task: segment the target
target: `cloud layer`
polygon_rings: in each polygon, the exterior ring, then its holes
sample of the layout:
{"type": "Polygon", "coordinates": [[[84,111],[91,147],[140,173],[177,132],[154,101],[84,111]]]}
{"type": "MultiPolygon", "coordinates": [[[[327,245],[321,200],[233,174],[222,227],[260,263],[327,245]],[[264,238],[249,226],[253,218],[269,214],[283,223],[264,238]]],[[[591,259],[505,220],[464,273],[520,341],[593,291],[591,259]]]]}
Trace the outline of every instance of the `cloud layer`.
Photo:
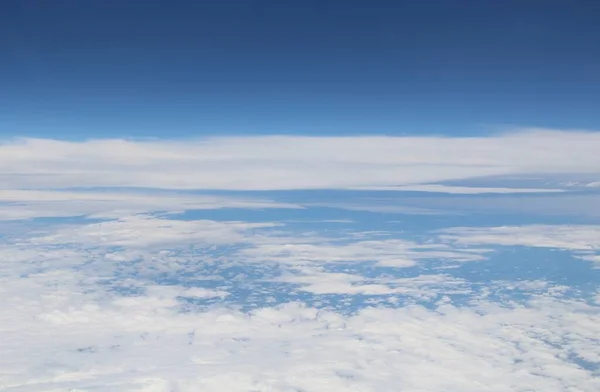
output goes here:
{"type": "Polygon", "coordinates": [[[8,391],[174,391],[185,392],[240,391],[374,391],[474,391],[591,391],[600,388],[600,382],[594,367],[600,360],[600,317],[596,308],[581,302],[561,299],[546,291],[524,305],[499,305],[482,299],[468,309],[441,302],[432,310],[417,305],[394,309],[373,308],[348,316],[295,303],[243,313],[224,309],[186,313],[178,312],[178,302],[170,295],[150,290],[148,295],[100,301],[89,297],[73,301],[73,292],[64,289],[45,293],[39,297],[5,294],[12,307],[2,315],[2,389],[8,391]]]}
{"type": "Polygon", "coordinates": [[[595,292],[591,298],[577,298],[567,294],[573,289],[547,281],[489,281],[484,287],[451,275],[453,268],[437,270],[426,266],[430,260],[444,260],[448,268],[484,260],[489,250],[470,246],[522,243],[531,246],[567,248],[577,252],[593,244],[597,227],[554,226],[475,228],[457,228],[429,234],[425,242],[391,237],[365,231],[348,231],[329,238],[322,232],[299,232],[279,223],[196,220],[187,221],[166,216],[134,215],[98,222],[61,224],[1,238],[0,294],[7,304],[0,309],[0,389],[13,392],[52,391],[143,391],[154,392],[269,391],[278,392],[301,391],[447,391],[591,391],[599,388],[600,350],[600,313],[595,292]],[[235,303],[255,305],[249,311],[236,310],[235,303]],[[332,294],[340,308],[329,307],[332,294]],[[372,263],[369,271],[361,270],[365,263],[372,263]],[[356,308],[352,302],[365,301],[356,308]]]}
{"type": "Polygon", "coordinates": [[[92,190],[82,191],[14,190],[0,190],[0,220],[14,220],[44,217],[61,217],[84,216],[95,218],[116,218],[133,214],[164,212],[181,212],[189,210],[211,210],[225,208],[248,209],[283,208],[299,209],[303,207],[297,204],[283,203],[246,196],[242,197],[184,194],[171,192],[141,191],[104,191],[92,190]]]}
{"type": "Polygon", "coordinates": [[[597,173],[600,166],[600,133],[551,131],[534,129],[490,137],[296,137],[288,136],[232,137],[179,141],[150,141],[94,140],[78,142],[38,139],[28,139],[2,143],[0,147],[0,179],[3,189],[87,187],[145,187],[150,188],[247,190],[368,188],[423,184],[496,175],[523,175],[557,173],[597,173]]]}
{"type": "Polygon", "coordinates": [[[600,168],[600,133],[527,130],[489,137],[234,137],[179,141],[94,140],[81,142],[31,139],[0,143],[0,345],[0,390],[11,392],[55,391],[236,392],[307,392],[538,391],[585,392],[600,389],[600,275],[590,267],[600,260],[600,226],[594,224],[475,224],[463,215],[454,215],[458,201],[488,211],[491,204],[518,201],[537,205],[558,200],[588,200],[576,205],[585,212],[595,200],[594,186],[529,184],[526,177],[558,174],[592,183],[600,168]],[[550,255],[490,262],[505,248],[525,247],[537,251],[562,249],[561,258],[552,259],[559,272],[578,264],[581,277],[568,283],[542,271],[550,255]],[[355,190],[329,197],[288,202],[294,197],[258,197],[252,193],[188,192],[208,189],[236,191],[322,189],[355,190]],[[446,193],[413,198],[414,205],[389,191],[446,193]],[[510,188],[488,176],[512,176],[521,188],[510,188]],[[442,183],[470,179],[486,186],[479,187],[442,183]],[[393,226],[388,213],[405,213],[393,226]],[[333,216],[325,216],[324,207],[338,208],[333,216]],[[523,197],[511,193],[541,193],[523,197]],[[384,198],[370,195],[382,190],[384,198]]]}

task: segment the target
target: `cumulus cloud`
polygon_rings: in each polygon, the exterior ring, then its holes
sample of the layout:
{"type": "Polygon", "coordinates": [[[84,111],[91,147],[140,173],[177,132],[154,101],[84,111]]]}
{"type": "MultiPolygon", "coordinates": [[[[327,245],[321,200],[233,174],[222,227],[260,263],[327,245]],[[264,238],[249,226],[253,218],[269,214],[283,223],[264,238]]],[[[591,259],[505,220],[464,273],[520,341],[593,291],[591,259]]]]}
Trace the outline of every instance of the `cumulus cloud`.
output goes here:
{"type": "MultiPolygon", "coordinates": [[[[150,251],[207,247],[236,245],[240,246],[230,258],[243,263],[271,263],[298,266],[319,264],[372,262],[378,266],[402,268],[415,266],[420,260],[449,260],[455,262],[484,261],[487,249],[456,247],[441,243],[423,243],[397,238],[377,238],[377,233],[349,230],[331,233],[305,232],[296,230],[280,222],[253,222],[179,219],[175,216],[157,216],[145,214],[139,214],[96,222],[65,224],[43,230],[39,229],[29,238],[17,240],[26,248],[12,254],[19,260],[36,257],[30,249],[42,247],[47,254],[69,252],[69,248],[102,250],[103,258],[118,262],[135,260],[150,251]]],[[[390,232],[378,233],[388,237],[390,232]]]]}
{"type": "Polygon", "coordinates": [[[412,306],[394,309],[370,308],[349,316],[296,303],[262,308],[247,314],[221,308],[199,313],[178,313],[176,301],[152,296],[136,297],[105,302],[73,303],[64,294],[60,298],[44,296],[21,302],[9,296],[13,309],[2,311],[2,335],[0,364],[3,370],[0,386],[8,391],[72,390],[91,391],[251,391],[382,391],[411,390],[444,391],[448,389],[466,391],[592,391],[600,387],[596,371],[582,364],[597,364],[600,359],[600,347],[597,343],[600,321],[596,309],[583,303],[542,295],[525,305],[499,306],[485,300],[470,308],[460,308],[450,304],[441,304],[434,309],[412,306]]]}
{"type": "MultiPolygon", "coordinates": [[[[430,241],[416,242],[395,238],[379,238],[377,233],[356,230],[332,238],[317,232],[300,233],[280,224],[198,220],[186,221],[164,216],[134,215],[105,221],[72,223],[0,239],[0,293],[6,306],[0,307],[0,389],[10,391],[70,390],[77,391],[281,391],[396,391],[399,387],[405,390],[518,391],[585,391],[599,389],[597,369],[600,362],[600,314],[596,305],[564,296],[565,289],[546,281],[491,282],[483,293],[465,279],[429,272],[410,277],[386,275],[367,276],[351,270],[353,263],[372,262],[376,265],[406,268],[432,258],[457,263],[482,260],[486,250],[462,247],[467,244],[499,243],[499,238],[476,238],[473,229],[460,228],[430,235],[430,241]],[[286,299],[270,304],[266,297],[283,293],[282,287],[268,287],[261,284],[276,283],[291,286],[290,291],[320,296],[339,295],[351,300],[365,295],[387,297],[390,306],[377,305],[341,312],[286,299]],[[524,290],[530,293],[526,300],[491,300],[498,290],[524,290]],[[280,274],[247,279],[251,266],[278,265],[280,274]],[[251,311],[238,311],[222,302],[232,297],[255,305],[251,311]],[[430,301],[428,305],[393,305],[404,297],[430,301]],[[228,269],[233,263],[241,279],[210,275],[228,269]],[[120,273],[120,265],[150,271],[154,274],[120,273]],[[459,293],[470,298],[466,305],[450,298],[459,293]],[[226,254],[210,253],[217,246],[226,246],[226,254]],[[344,266],[346,271],[328,271],[331,264],[344,266]],[[195,246],[209,251],[194,256],[195,246]],[[435,242],[440,234],[449,243],[435,242]],[[164,280],[170,276],[179,278],[175,282],[164,280]],[[251,293],[236,293],[242,287],[251,293]]],[[[570,243],[584,243],[595,240],[594,227],[571,227],[570,243]]],[[[529,244],[547,244],[538,236],[527,240],[529,244]]],[[[584,245],[571,245],[569,249],[582,250],[584,245]]],[[[556,238],[568,232],[556,231],[556,238]]]]}
{"type": "Polygon", "coordinates": [[[250,190],[380,187],[424,184],[494,175],[521,175],[559,173],[597,173],[600,161],[597,151],[600,144],[600,133],[538,130],[533,129],[489,137],[312,137],[288,136],[232,137],[179,141],[164,141],[94,140],[79,142],[39,139],[28,139],[6,142],[0,145],[1,184],[4,189],[78,187],[83,186],[250,190]]]}
{"type": "Polygon", "coordinates": [[[462,293],[470,293],[471,291],[466,281],[448,276],[442,275],[423,275],[407,278],[395,278],[385,277],[369,278],[356,274],[326,272],[318,269],[303,268],[295,273],[279,277],[277,281],[300,285],[300,290],[317,294],[353,294],[376,295],[399,294],[420,299],[432,299],[442,292],[444,295],[462,293]]]}

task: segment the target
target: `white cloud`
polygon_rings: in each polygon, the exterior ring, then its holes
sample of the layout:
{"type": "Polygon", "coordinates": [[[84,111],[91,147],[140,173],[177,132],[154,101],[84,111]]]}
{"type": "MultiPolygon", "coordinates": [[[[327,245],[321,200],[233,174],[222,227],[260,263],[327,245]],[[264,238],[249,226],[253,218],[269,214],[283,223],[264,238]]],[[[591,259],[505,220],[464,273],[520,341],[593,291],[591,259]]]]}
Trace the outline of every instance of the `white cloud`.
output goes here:
{"type": "Polygon", "coordinates": [[[460,308],[447,303],[430,310],[417,306],[389,309],[365,309],[354,315],[345,315],[307,307],[294,303],[262,308],[248,314],[222,309],[199,312],[179,313],[176,300],[151,294],[127,299],[103,300],[64,289],[35,295],[14,290],[4,297],[11,306],[0,311],[1,388],[7,391],[29,392],[51,390],[112,391],[230,391],[234,392],[259,391],[362,391],[448,391],[590,391],[600,388],[600,382],[593,370],[580,367],[573,358],[592,364],[600,364],[600,346],[595,344],[600,333],[600,320],[597,309],[583,303],[541,295],[526,305],[499,306],[485,300],[468,308],[460,308]]]}
{"type": "Polygon", "coordinates": [[[337,201],[322,203],[306,203],[305,205],[309,207],[324,207],[348,210],[351,211],[363,211],[379,213],[387,213],[411,215],[440,215],[453,213],[447,211],[414,207],[409,206],[405,206],[396,202],[369,200],[362,200],[364,201],[352,202],[335,202],[337,201]]]}
{"type": "MultiPolygon", "coordinates": [[[[29,239],[18,239],[28,248],[43,247],[49,256],[60,246],[73,246],[77,248],[103,248],[103,257],[116,262],[131,261],[142,257],[145,252],[163,249],[185,248],[191,246],[208,247],[218,245],[242,244],[234,258],[239,261],[259,263],[270,262],[293,265],[352,262],[374,262],[381,266],[404,268],[414,266],[419,260],[436,259],[462,262],[483,260],[486,249],[468,249],[452,247],[446,244],[432,243],[424,244],[390,237],[388,232],[343,231],[332,236],[326,236],[320,233],[291,231],[285,224],[276,222],[248,222],[201,220],[185,220],[140,214],[100,222],[60,225],[55,228],[37,231],[29,239]],[[118,250],[111,250],[115,247],[123,247],[118,250]],[[379,235],[387,238],[376,239],[379,235]]],[[[14,256],[21,260],[34,257],[31,253],[25,253],[21,250],[14,256]]],[[[61,252],[69,251],[63,248],[61,252]]]]}
{"type": "MultiPolygon", "coordinates": [[[[459,306],[448,296],[475,291],[468,281],[443,275],[425,274],[411,278],[380,276],[372,278],[348,272],[326,272],[325,267],[371,261],[381,266],[407,267],[428,259],[446,259],[455,263],[481,260],[487,250],[472,245],[499,244],[554,247],[594,253],[600,237],[597,226],[532,226],[493,228],[454,228],[438,233],[447,243],[430,242],[420,243],[389,237],[389,233],[345,231],[330,239],[319,232],[298,233],[281,224],[199,220],[185,221],[163,216],[133,215],[98,223],[84,223],[35,228],[29,233],[0,239],[0,296],[3,301],[0,313],[0,389],[11,392],[56,391],[238,392],[259,391],[286,392],[354,391],[359,392],[425,391],[504,392],[512,391],[585,392],[600,389],[598,370],[600,363],[600,315],[598,306],[565,297],[565,288],[544,281],[490,282],[487,293],[497,290],[525,290],[531,294],[531,300],[498,302],[485,295],[474,294],[468,304],[459,306]],[[208,300],[229,299],[235,292],[222,288],[159,283],[144,276],[119,277],[121,286],[141,290],[133,294],[123,294],[102,283],[121,266],[139,260],[139,267],[183,276],[190,271],[180,264],[179,251],[197,247],[209,250],[219,246],[239,245],[223,255],[187,259],[191,264],[214,263],[252,263],[251,267],[278,264],[284,274],[280,279],[267,277],[263,280],[297,284],[297,289],[311,294],[384,295],[440,300],[430,308],[415,305],[395,308],[364,308],[351,315],[290,303],[273,306],[261,303],[259,309],[244,313],[218,305],[199,309],[185,308],[180,297],[208,300]]],[[[200,280],[212,278],[207,275],[190,277],[200,280]]]]}
{"type": "Polygon", "coordinates": [[[394,293],[395,290],[384,284],[374,283],[366,283],[364,278],[358,275],[354,275],[343,273],[328,273],[315,271],[308,275],[304,273],[300,275],[294,274],[277,279],[277,281],[302,285],[301,290],[317,294],[357,294],[378,295],[394,293]]]}
{"type": "Polygon", "coordinates": [[[569,181],[561,183],[559,185],[567,187],[580,187],[595,188],[600,187],[600,181],[584,182],[586,181],[569,181]]]}
{"type": "Polygon", "coordinates": [[[600,133],[551,131],[535,129],[489,137],[300,137],[287,136],[232,137],[179,141],[148,141],[96,140],[77,142],[37,139],[25,139],[0,145],[1,186],[6,189],[77,187],[82,186],[257,190],[282,189],[381,187],[424,184],[494,175],[520,175],[559,173],[597,173],[600,162],[600,133]]]}
{"type": "Polygon", "coordinates": [[[387,277],[367,278],[363,276],[354,274],[326,272],[316,269],[304,268],[295,273],[290,273],[275,280],[277,281],[301,285],[300,290],[316,294],[349,294],[378,295],[399,294],[423,300],[429,300],[441,293],[446,294],[470,293],[471,291],[466,281],[443,275],[423,275],[407,278],[391,278],[387,277]]]}
{"type": "Polygon", "coordinates": [[[600,248],[600,226],[586,225],[526,225],[521,226],[477,227],[459,227],[439,230],[441,239],[450,240],[458,244],[469,245],[492,244],[496,245],[513,246],[518,245],[523,246],[556,248],[583,251],[592,251],[600,248]]]}
{"type": "Polygon", "coordinates": [[[472,261],[483,260],[482,251],[458,250],[443,244],[419,244],[414,242],[395,239],[346,241],[324,238],[313,238],[308,241],[300,239],[295,240],[283,238],[279,241],[269,237],[266,241],[252,240],[253,246],[239,251],[243,256],[253,259],[298,265],[305,265],[327,263],[375,262],[380,266],[397,267],[402,268],[416,265],[417,260],[430,259],[447,259],[455,261],[472,261]]]}
{"type": "Polygon", "coordinates": [[[376,204],[365,199],[361,202],[367,206],[376,205],[383,211],[392,212],[399,205],[405,211],[430,211],[440,214],[499,214],[515,214],[538,218],[539,219],[550,215],[568,217],[576,216],[598,218],[600,214],[600,209],[596,208],[600,203],[600,193],[595,192],[573,193],[568,192],[545,195],[529,195],[523,194],[518,196],[507,194],[488,195],[484,197],[476,195],[449,195],[445,197],[436,197],[424,195],[417,197],[408,197],[404,195],[379,197],[376,204]]]}
{"type": "Polygon", "coordinates": [[[65,191],[15,190],[0,190],[0,220],[11,220],[44,217],[56,217],[85,216],[107,218],[115,218],[138,213],[148,213],[158,211],[176,211],[230,208],[262,209],[267,208],[303,208],[297,204],[281,203],[249,197],[236,197],[201,195],[188,195],[153,191],[137,192],[65,191]]]}
{"type": "Polygon", "coordinates": [[[442,240],[454,242],[459,245],[486,245],[521,246],[551,248],[570,250],[575,252],[576,257],[600,265],[600,226],[588,225],[528,225],[522,226],[478,227],[459,227],[440,230],[442,240]]]}
{"type": "Polygon", "coordinates": [[[599,268],[600,266],[600,254],[591,254],[581,253],[579,256],[580,259],[588,261],[595,263],[599,268]]]}
{"type": "Polygon", "coordinates": [[[276,227],[280,224],[274,223],[223,222],[208,220],[186,220],[166,219],[145,215],[125,216],[119,219],[83,225],[76,225],[58,228],[55,232],[33,238],[31,242],[38,245],[43,244],[75,244],[94,247],[101,246],[107,247],[124,246],[133,249],[145,249],[167,247],[174,247],[193,244],[202,245],[215,245],[248,242],[251,238],[251,230],[256,229],[276,227]]]}
{"type": "Polygon", "coordinates": [[[501,194],[524,193],[559,193],[565,191],[561,189],[546,189],[524,188],[510,188],[488,187],[478,187],[455,186],[436,184],[421,184],[423,185],[401,186],[367,187],[363,188],[357,188],[355,189],[390,191],[402,191],[425,192],[429,192],[455,194],[475,194],[496,193],[501,194]]]}
{"type": "MultiPolygon", "coordinates": [[[[585,392],[600,389],[600,333],[599,292],[588,303],[566,297],[570,288],[541,280],[497,281],[480,288],[466,280],[427,271],[415,277],[402,278],[380,274],[361,276],[357,263],[372,263],[376,267],[406,268],[446,260],[445,266],[484,259],[488,245],[544,247],[572,250],[580,258],[597,262],[600,245],[600,226],[558,226],[544,225],[446,229],[432,235],[430,243],[391,238],[390,233],[354,231],[343,226],[334,232],[298,232],[281,223],[175,219],[169,215],[156,216],[150,213],[222,208],[298,208],[302,206],[249,197],[214,196],[158,191],[168,189],[266,190],[316,188],[420,191],[462,194],[554,192],[534,188],[474,187],[440,185],[435,182],[499,175],[519,176],[556,173],[597,175],[600,164],[600,133],[532,131],[489,137],[317,137],[232,137],[185,141],[144,141],[102,140],[79,142],[30,139],[0,144],[0,220],[77,216],[103,218],[103,222],[62,223],[24,228],[0,238],[0,389],[14,392],[61,391],[232,392],[267,391],[275,392],[512,391],[585,392]],[[254,294],[276,295],[278,288],[264,288],[275,281],[300,297],[333,294],[356,299],[369,295],[428,301],[431,307],[413,306],[358,309],[352,314],[313,308],[295,302],[278,305],[259,304],[254,294]],[[235,284],[250,292],[242,302],[259,308],[245,313],[224,306],[236,297],[235,284]],[[149,187],[150,191],[56,190],[71,187],[149,187]],[[495,293],[527,291],[529,300],[493,299],[495,293]],[[241,272],[234,277],[213,275],[230,266],[241,272]],[[261,278],[246,275],[247,270],[276,271],[261,278]],[[459,305],[452,294],[467,296],[469,302],[459,305]]],[[[424,214],[440,214],[439,208],[364,200],[359,203],[338,200],[328,205],[354,210],[424,214]]]]}
{"type": "Polygon", "coordinates": [[[215,290],[198,287],[184,287],[176,285],[146,285],[144,288],[147,294],[152,297],[168,299],[173,299],[177,297],[202,298],[213,298],[218,297],[222,298],[228,296],[230,293],[220,290],[215,290]]]}

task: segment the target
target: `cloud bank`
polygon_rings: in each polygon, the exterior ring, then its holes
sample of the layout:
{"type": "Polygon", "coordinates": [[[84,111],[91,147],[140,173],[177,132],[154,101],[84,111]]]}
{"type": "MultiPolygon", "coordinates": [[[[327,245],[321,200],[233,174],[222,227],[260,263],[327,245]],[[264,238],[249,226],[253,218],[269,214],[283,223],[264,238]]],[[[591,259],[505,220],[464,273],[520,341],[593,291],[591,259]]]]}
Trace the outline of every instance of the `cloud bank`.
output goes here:
{"type": "Polygon", "coordinates": [[[546,291],[524,305],[499,305],[483,300],[468,309],[441,303],[434,309],[412,306],[395,309],[371,308],[349,316],[293,303],[243,313],[225,309],[186,313],[178,312],[178,302],[171,297],[151,292],[147,296],[100,301],[89,298],[82,304],[68,298],[74,293],[65,290],[27,299],[6,295],[13,308],[1,316],[2,348],[0,386],[7,391],[121,391],[186,392],[307,391],[452,391],[593,391],[600,387],[597,371],[585,366],[600,361],[600,319],[596,308],[581,302],[560,299],[546,291]]]}
{"type": "MultiPolygon", "coordinates": [[[[437,224],[461,216],[448,213],[459,199],[470,206],[475,198],[485,206],[513,197],[537,205],[560,196],[564,189],[508,188],[502,184],[482,187],[449,185],[442,182],[497,176],[520,178],[548,174],[592,178],[600,169],[600,133],[527,130],[493,137],[247,137],[234,137],[179,141],[90,140],[82,142],[29,139],[0,144],[0,298],[0,390],[12,392],[54,391],[237,392],[277,392],[514,391],[585,392],[600,389],[600,293],[591,263],[599,262],[600,228],[594,224],[497,225],[422,229],[410,219],[392,228],[375,219],[362,228],[363,211],[385,213],[413,214],[437,224]],[[290,203],[249,195],[180,191],[211,189],[234,191],[324,189],[453,193],[458,195],[433,196],[421,206],[361,194],[359,201],[336,196],[333,200],[290,203]],[[487,262],[496,249],[517,246],[567,250],[561,269],[578,262],[588,269],[570,286],[539,269],[545,260],[518,260],[531,275],[525,278],[487,262]],[[320,206],[336,206],[350,215],[329,219],[309,214],[320,206]],[[258,221],[237,216],[241,209],[265,210],[258,221]],[[483,193],[510,194],[547,192],[539,196],[468,196],[483,193]],[[227,208],[225,219],[208,218],[207,210],[227,208]],[[286,219],[285,214],[298,209],[308,220],[286,219]],[[194,219],[177,213],[196,209],[194,219]]],[[[593,206],[595,194],[589,193],[578,208],[593,206]]],[[[572,185],[563,197],[579,192],[572,185]]]]}
{"type": "Polygon", "coordinates": [[[449,266],[482,261],[488,250],[463,247],[520,242],[532,246],[554,246],[579,251],[597,243],[597,227],[459,228],[430,234],[425,242],[381,237],[369,231],[348,231],[333,237],[316,231],[299,232],[281,223],[174,219],[166,216],[134,215],[97,222],[66,223],[0,237],[0,293],[5,305],[0,308],[0,389],[12,392],[55,391],[132,391],[163,392],[262,391],[285,392],[353,391],[372,392],[405,390],[410,391],[590,391],[600,388],[600,313],[595,303],[566,295],[570,288],[545,281],[491,281],[484,287],[433,269],[423,269],[428,260],[445,260],[449,266]],[[388,272],[371,276],[359,267],[368,262],[388,272]],[[524,299],[501,297],[507,290],[528,293],[524,299]],[[351,312],[325,306],[330,296],[351,312]],[[254,306],[250,311],[236,310],[235,301],[254,306]],[[411,268],[413,276],[393,275],[411,268]],[[367,304],[353,308],[353,300],[367,304]]]}
{"type": "MultiPolygon", "coordinates": [[[[28,139],[6,142],[0,145],[0,179],[3,189],[90,187],[136,187],[180,189],[263,190],[299,189],[343,189],[417,185],[487,176],[562,173],[597,173],[600,166],[600,133],[538,130],[533,129],[489,137],[313,137],[287,136],[229,137],[179,141],[164,141],[91,140],[78,142],[42,139],[28,139]]],[[[452,187],[451,192],[466,192],[452,187]]],[[[429,188],[417,187],[421,191],[429,188]]]]}

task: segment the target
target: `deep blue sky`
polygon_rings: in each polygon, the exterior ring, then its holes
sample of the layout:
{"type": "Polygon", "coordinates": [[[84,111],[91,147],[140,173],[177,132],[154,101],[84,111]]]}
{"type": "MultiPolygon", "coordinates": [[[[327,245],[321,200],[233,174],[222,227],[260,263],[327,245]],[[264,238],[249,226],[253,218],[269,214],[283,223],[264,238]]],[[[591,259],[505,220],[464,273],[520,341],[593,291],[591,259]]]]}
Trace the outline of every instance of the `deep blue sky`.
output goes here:
{"type": "Polygon", "coordinates": [[[0,136],[38,136],[71,138],[94,137],[272,133],[333,134],[379,133],[392,134],[474,134],[513,125],[599,129],[600,104],[600,1],[458,1],[360,1],[348,0],[332,1],[224,0],[220,1],[132,0],[10,0],[0,2],[0,136]]]}

